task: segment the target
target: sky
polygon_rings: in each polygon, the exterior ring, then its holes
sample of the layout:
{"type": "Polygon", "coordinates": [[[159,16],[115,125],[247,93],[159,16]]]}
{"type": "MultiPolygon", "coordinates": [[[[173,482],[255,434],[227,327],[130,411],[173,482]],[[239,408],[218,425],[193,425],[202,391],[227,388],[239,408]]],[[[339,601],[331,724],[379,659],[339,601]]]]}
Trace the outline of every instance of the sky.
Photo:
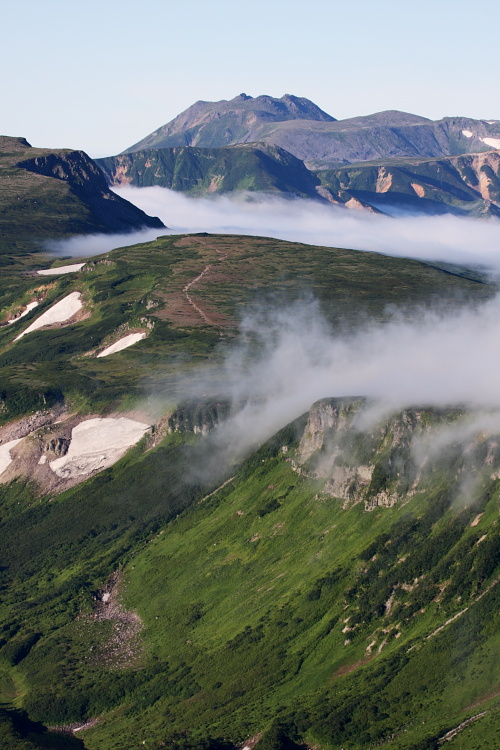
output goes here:
{"type": "Polygon", "coordinates": [[[469,0],[420,0],[416,2],[359,0],[355,3],[334,0],[255,0],[249,5],[238,5],[228,0],[185,0],[181,3],[170,0],[88,0],[84,3],[69,3],[65,0],[27,0],[21,5],[3,4],[0,56],[2,75],[1,134],[25,137],[34,146],[80,148],[95,157],[118,153],[170,120],[197,100],[230,99],[239,94],[281,96],[286,93],[307,97],[338,119],[397,108],[434,119],[456,115],[500,120],[500,99],[497,94],[500,48],[488,31],[500,25],[499,0],[484,0],[478,7],[469,0]]]}

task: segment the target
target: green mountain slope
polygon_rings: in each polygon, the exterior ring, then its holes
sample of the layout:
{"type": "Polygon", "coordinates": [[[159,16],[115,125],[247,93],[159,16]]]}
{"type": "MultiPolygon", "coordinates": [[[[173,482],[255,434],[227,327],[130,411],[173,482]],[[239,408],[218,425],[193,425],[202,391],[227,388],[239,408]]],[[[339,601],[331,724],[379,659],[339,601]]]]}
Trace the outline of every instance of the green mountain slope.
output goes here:
{"type": "Polygon", "coordinates": [[[450,212],[482,216],[489,215],[500,216],[500,151],[485,152],[430,160],[416,159],[406,161],[402,159],[341,167],[316,173],[326,187],[334,193],[343,191],[362,201],[386,211],[397,209],[425,213],[441,213],[450,212]]]}
{"type": "Polygon", "coordinates": [[[308,170],[303,162],[282,149],[264,144],[248,144],[216,149],[189,147],[139,151],[96,160],[111,186],[133,185],[139,187],[160,186],[194,195],[247,191],[303,197],[326,201],[341,206],[392,213],[400,211],[429,214],[450,213],[475,216],[500,216],[500,152],[496,151],[435,159],[396,159],[362,163],[318,171],[308,170]]]}
{"type": "Polygon", "coordinates": [[[126,232],[146,227],[163,227],[159,219],[147,216],[144,212],[110,191],[100,171],[88,156],[81,151],[34,149],[24,139],[1,136],[0,141],[0,264],[7,265],[15,258],[39,249],[43,240],[67,237],[75,234],[105,232],[126,232]]]}
{"type": "Polygon", "coordinates": [[[340,164],[398,157],[437,157],[489,150],[500,146],[500,122],[457,117],[433,121],[403,112],[391,111],[337,121],[325,114],[309,101],[287,96],[278,101],[266,96],[253,98],[242,95],[229,101],[197,103],[176,118],[126,150],[130,152],[153,148],[192,146],[211,148],[258,141],[272,144],[286,150],[316,169],[340,164]],[[303,107],[293,107],[288,104],[293,100],[305,103],[303,107]]]}
{"type": "Polygon", "coordinates": [[[389,305],[412,317],[421,306],[448,309],[492,296],[496,286],[460,267],[443,269],[416,261],[251,237],[192,235],[163,237],[151,243],[118,249],[88,261],[79,272],[51,279],[21,276],[22,295],[7,291],[1,300],[4,323],[36,297],[40,306],[0,329],[0,450],[11,439],[21,439],[0,482],[0,643],[0,730],[12,747],[58,747],[47,726],[75,730],[89,750],[127,749],[139,746],[183,748],[233,748],[251,739],[261,750],[308,746],[331,748],[435,748],[437,740],[464,722],[472,747],[494,746],[498,723],[498,508],[500,457],[497,436],[481,431],[432,454],[423,469],[412,448],[423,437],[440,440],[440,428],[459,424],[465,410],[412,409],[385,418],[364,433],[355,428],[363,399],[327,400],[319,403],[239,463],[233,463],[210,442],[228,415],[224,371],[217,368],[238,342],[238,321],[257,301],[282,307],[310,292],[331,325],[345,331],[366,319],[385,320],[389,305]],[[102,470],[51,483],[49,464],[66,454],[74,425],[90,418],[113,418],[126,415],[153,426],[120,460],[102,470]],[[78,291],[84,307],[75,318],[15,338],[52,305],[78,291]],[[129,348],[102,359],[96,356],[125,334],[140,330],[147,336],[129,348]],[[177,404],[194,386],[205,395],[194,403],[177,404]],[[210,458],[216,474],[200,472],[210,458]],[[473,489],[463,500],[464,475],[473,489]]]}
{"type": "Polygon", "coordinates": [[[151,149],[95,160],[111,185],[118,186],[130,184],[139,187],[157,185],[190,194],[219,193],[243,191],[275,192],[305,197],[319,197],[314,187],[320,184],[319,179],[305,167],[304,163],[282,149],[266,144],[248,144],[224,148],[204,148],[186,147],[151,149]]]}

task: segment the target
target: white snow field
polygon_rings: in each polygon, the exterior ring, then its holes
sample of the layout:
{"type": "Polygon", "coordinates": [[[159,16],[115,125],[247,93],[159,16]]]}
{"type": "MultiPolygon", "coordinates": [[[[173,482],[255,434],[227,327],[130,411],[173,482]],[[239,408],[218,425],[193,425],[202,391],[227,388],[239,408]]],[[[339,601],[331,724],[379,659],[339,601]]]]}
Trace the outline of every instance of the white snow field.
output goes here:
{"type": "Polygon", "coordinates": [[[146,337],[146,332],[141,332],[139,333],[133,333],[126,336],[120,339],[105,349],[97,355],[97,358],[108,356],[115,353],[127,348],[138,342],[146,337]]]}
{"type": "Polygon", "coordinates": [[[5,471],[13,460],[11,456],[10,450],[16,446],[23,438],[19,438],[0,445],[0,475],[5,471]]]}
{"type": "Polygon", "coordinates": [[[467,130],[462,130],[462,133],[465,137],[470,138],[474,135],[473,134],[471,131],[467,130]]]}
{"type": "Polygon", "coordinates": [[[494,149],[500,149],[500,139],[496,138],[481,138],[481,139],[486,145],[490,146],[494,149]]]}
{"type": "Polygon", "coordinates": [[[130,447],[138,442],[149,428],[149,425],[123,417],[116,418],[92,418],[79,423],[72,431],[72,437],[68,452],[63,456],[50,462],[50,467],[60,478],[69,479],[81,476],[111,466],[123,456],[130,447]]]}
{"type": "Polygon", "coordinates": [[[38,301],[29,302],[26,308],[21,314],[16,317],[9,320],[8,319],[8,324],[11,324],[16,322],[28,314],[30,311],[38,306],[38,301]]]}
{"type": "Polygon", "coordinates": [[[48,325],[67,321],[77,312],[82,308],[81,292],[72,292],[54,305],[37,319],[14,339],[16,341],[28,333],[48,325]]]}
{"type": "Polygon", "coordinates": [[[79,271],[86,263],[75,264],[62,266],[54,268],[46,269],[37,271],[37,274],[43,276],[49,276],[62,274],[73,273],[79,271]]]}

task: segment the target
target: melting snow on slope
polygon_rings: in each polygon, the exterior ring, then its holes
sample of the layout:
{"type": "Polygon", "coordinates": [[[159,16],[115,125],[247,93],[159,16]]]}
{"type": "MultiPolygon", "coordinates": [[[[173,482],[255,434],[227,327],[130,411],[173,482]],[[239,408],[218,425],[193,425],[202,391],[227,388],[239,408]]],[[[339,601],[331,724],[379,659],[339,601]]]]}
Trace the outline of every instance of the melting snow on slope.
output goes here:
{"type": "Polygon", "coordinates": [[[80,292],[73,292],[55,304],[38,318],[20,334],[14,340],[16,341],[26,334],[44,326],[67,321],[77,312],[82,308],[81,296],[80,292]]]}
{"type": "Polygon", "coordinates": [[[7,324],[11,324],[16,322],[28,314],[30,311],[38,306],[38,301],[33,301],[28,304],[26,308],[21,314],[16,317],[9,320],[7,324]]]}
{"type": "Polygon", "coordinates": [[[486,145],[490,146],[494,149],[500,149],[500,139],[498,138],[481,138],[481,139],[486,145]]]}
{"type": "Polygon", "coordinates": [[[139,333],[133,333],[126,336],[117,341],[105,349],[97,355],[98,358],[107,356],[113,354],[131,346],[146,337],[146,333],[143,332],[139,333]]]}
{"type": "Polygon", "coordinates": [[[4,472],[12,461],[13,460],[10,451],[24,438],[18,438],[10,441],[4,444],[0,445],[0,475],[4,472]]]}
{"type": "Polygon", "coordinates": [[[78,263],[80,264],[75,264],[63,266],[47,269],[37,271],[37,275],[47,276],[71,273],[79,271],[86,263],[78,263]]]}
{"type": "Polygon", "coordinates": [[[474,135],[473,134],[471,131],[467,130],[462,130],[462,133],[465,137],[470,138],[474,135]]]}
{"type": "Polygon", "coordinates": [[[130,447],[138,442],[149,428],[149,425],[123,417],[118,418],[95,418],[83,421],[72,430],[72,438],[67,454],[51,462],[50,467],[57,475],[65,479],[73,478],[109,467],[121,458],[130,447]]]}

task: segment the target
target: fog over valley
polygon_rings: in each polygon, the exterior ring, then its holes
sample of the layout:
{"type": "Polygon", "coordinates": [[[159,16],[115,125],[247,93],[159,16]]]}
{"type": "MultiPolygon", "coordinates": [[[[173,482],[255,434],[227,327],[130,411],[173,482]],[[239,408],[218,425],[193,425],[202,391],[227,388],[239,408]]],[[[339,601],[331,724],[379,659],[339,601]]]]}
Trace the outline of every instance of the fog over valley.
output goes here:
{"type": "Polygon", "coordinates": [[[160,187],[141,188],[123,187],[113,191],[153,216],[159,216],[169,230],[152,229],[125,235],[100,235],[76,237],[66,241],[48,244],[50,248],[63,255],[86,256],[103,252],[119,246],[148,241],[162,234],[200,232],[265,236],[311,244],[378,252],[390,255],[470,265],[482,265],[494,271],[500,270],[500,221],[492,218],[486,220],[457,217],[453,215],[389,217],[362,211],[339,208],[304,199],[289,199],[251,194],[239,194],[209,198],[194,198],[160,187]]]}

